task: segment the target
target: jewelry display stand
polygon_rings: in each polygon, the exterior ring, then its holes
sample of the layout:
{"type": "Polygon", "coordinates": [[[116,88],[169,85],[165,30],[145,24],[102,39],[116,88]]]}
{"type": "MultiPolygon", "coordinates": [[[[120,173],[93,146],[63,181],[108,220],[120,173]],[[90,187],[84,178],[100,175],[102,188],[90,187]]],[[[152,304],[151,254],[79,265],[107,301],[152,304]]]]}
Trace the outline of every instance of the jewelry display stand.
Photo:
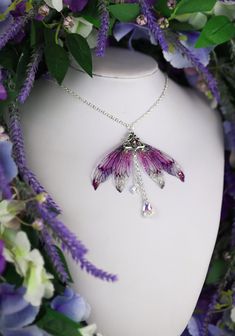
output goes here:
{"type": "MultiPolygon", "coordinates": [[[[166,186],[162,190],[143,172],[145,187],[155,211],[155,215],[149,218],[142,218],[140,211],[141,206],[139,197],[130,193],[131,182],[121,194],[114,189],[112,178],[94,191],[91,181],[93,170],[102,157],[116,146],[127,133],[124,128],[70,96],[55,84],[41,79],[36,85],[28,101],[22,108],[22,122],[29,167],[35,172],[41,182],[63,210],[61,218],[89,249],[87,258],[98,267],[118,275],[119,279],[116,283],[101,281],[83,271],[69,259],[76,290],[88,301],[92,308],[88,322],[97,324],[99,332],[104,336],[179,336],[186,326],[193,312],[204,282],[218,232],[222,199],[224,168],[224,155],[222,127],[217,113],[193,90],[182,88],[171,80],[165,97],[156,109],[135,128],[141,140],[170,154],[182,167],[186,177],[184,183],[165,173],[166,186]]],[[[82,71],[71,68],[66,77],[63,84],[95,104],[128,122],[134,120],[150,106],[163,90],[164,76],[153,59],[143,54],[122,49],[116,50],[109,48],[104,58],[94,57],[94,75],[92,79],[82,71]]]]}

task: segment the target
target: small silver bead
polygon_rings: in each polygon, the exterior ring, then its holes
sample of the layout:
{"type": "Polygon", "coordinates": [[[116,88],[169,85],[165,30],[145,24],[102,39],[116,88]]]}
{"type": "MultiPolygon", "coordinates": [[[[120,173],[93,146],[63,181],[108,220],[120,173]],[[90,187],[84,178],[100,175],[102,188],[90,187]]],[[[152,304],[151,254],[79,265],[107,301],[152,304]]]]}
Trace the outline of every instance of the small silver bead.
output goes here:
{"type": "Polygon", "coordinates": [[[45,5],[40,6],[38,10],[38,14],[44,17],[46,17],[49,13],[50,12],[50,8],[45,4],[45,5]]]}
{"type": "Polygon", "coordinates": [[[74,25],[74,21],[72,17],[71,16],[67,16],[64,20],[63,24],[64,28],[67,28],[68,29],[73,27],[74,25]]]}
{"type": "Polygon", "coordinates": [[[147,24],[147,17],[144,15],[143,14],[139,15],[136,19],[136,23],[141,26],[143,26],[147,24]]]}

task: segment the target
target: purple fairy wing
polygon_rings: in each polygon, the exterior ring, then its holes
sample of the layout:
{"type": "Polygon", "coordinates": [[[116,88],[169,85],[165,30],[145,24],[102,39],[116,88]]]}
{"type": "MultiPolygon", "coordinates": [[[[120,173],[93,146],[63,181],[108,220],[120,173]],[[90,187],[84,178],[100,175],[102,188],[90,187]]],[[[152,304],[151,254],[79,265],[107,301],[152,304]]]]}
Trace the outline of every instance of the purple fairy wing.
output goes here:
{"type": "Polygon", "coordinates": [[[106,181],[109,176],[113,174],[114,175],[115,185],[118,191],[122,191],[128,178],[130,173],[131,163],[131,154],[123,149],[123,146],[120,146],[103,158],[103,159],[96,168],[94,173],[92,182],[94,189],[97,189],[100,184],[106,181]]]}
{"type": "Polygon", "coordinates": [[[152,180],[158,184],[160,188],[163,188],[165,185],[165,183],[161,168],[158,165],[154,164],[150,154],[151,154],[149,150],[146,150],[146,146],[145,149],[137,152],[138,158],[147,174],[151,177],[152,180]]]}
{"type": "Polygon", "coordinates": [[[130,175],[132,163],[132,153],[123,149],[119,154],[114,163],[113,171],[115,184],[116,188],[119,192],[122,192],[130,175]]]}
{"type": "MultiPolygon", "coordinates": [[[[141,162],[145,170],[150,177],[157,182],[162,180],[162,171],[166,171],[167,173],[177,177],[178,178],[183,182],[185,178],[184,174],[181,168],[177,162],[171,157],[167,154],[149,145],[146,145],[143,151],[139,151],[138,154],[139,159],[141,162]]],[[[161,186],[162,183],[160,181],[159,185],[161,186]]],[[[163,181],[163,186],[164,186],[164,182],[163,181]]]]}

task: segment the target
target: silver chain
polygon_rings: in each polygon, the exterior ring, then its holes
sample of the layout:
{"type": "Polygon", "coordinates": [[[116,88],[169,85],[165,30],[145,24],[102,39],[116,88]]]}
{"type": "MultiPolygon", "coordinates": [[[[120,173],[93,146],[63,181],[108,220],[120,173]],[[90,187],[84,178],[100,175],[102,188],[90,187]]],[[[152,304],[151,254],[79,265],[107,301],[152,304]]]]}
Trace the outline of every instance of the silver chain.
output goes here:
{"type": "Polygon", "coordinates": [[[133,122],[132,123],[128,123],[115,116],[101,108],[89,101],[85,98],[81,96],[77,93],[75,92],[71,89],[62,84],[60,86],[64,91],[70,94],[74,97],[94,110],[100,113],[121,125],[125,127],[129,130],[134,130],[134,125],[135,125],[144,118],[150,114],[153,110],[161,101],[165,96],[169,84],[169,80],[167,75],[165,75],[165,80],[164,87],[160,95],[155,101],[148,109],[146,112],[145,112],[133,122]]]}

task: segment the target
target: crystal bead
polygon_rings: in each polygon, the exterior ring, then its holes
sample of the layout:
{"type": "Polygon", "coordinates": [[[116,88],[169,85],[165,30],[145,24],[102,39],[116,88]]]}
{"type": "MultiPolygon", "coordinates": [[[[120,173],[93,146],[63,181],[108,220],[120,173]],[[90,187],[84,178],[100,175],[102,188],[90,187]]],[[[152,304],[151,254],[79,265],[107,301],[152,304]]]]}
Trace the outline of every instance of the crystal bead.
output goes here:
{"type": "Polygon", "coordinates": [[[152,206],[150,202],[146,201],[145,201],[142,208],[142,213],[144,217],[152,216],[154,213],[153,207],[152,206]]]}
{"type": "Polygon", "coordinates": [[[135,185],[134,185],[130,188],[130,192],[133,194],[136,194],[138,191],[138,187],[135,185]]]}

